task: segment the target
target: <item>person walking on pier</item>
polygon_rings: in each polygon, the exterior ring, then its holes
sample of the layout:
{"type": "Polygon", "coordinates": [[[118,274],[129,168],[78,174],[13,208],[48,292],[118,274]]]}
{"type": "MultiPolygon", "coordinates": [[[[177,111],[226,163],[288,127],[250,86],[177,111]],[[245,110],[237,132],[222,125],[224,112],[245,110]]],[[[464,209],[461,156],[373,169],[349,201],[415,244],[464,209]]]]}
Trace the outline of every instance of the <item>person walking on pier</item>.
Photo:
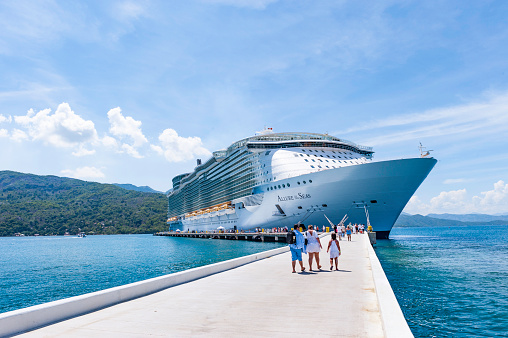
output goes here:
{"type": "Polygon", "coordinates": [[[347,229],[346,227],[347,240],[350,241],[351,241],[352,228],[351,225],[348,225],[347,229]]]}
{"type": "Polygon", "coordinates": [[[322,246],[319,238],[317,232],[313,230],[313,226],[309,224],[308,230],[305,235],[308,241],[307,246],[307,252],[309,255],[309,271],[312,271],[312,263],[314,258],[315,258],[318,270],[321,268],[319,256],[322,246]]]}
{"type": "Polygon", "coordinates": [[[330,270],[334,269],[333,268],[333,261],[335,261],[335,265],[336,269],[334,270],[338,271],[338,259],[340,255],[340,245],[338,241],[337,242],[337,237],[335,233],[332,233],[331,238],[328,245],[327,252],[329,252],[330,256],[330,270]]]}
{"type": "Polygon", "coordinates": [[[299,224],[295,224],[294,227],[293,231],[295,235],[295,242],[291,244],[289,244],[290,252],[291,250],[292,262],[292,269],[293,269],[292,273],[296,273],[295,266],[296,268],[296,261],[298,260],[301,268],[301,272],[305,271],[305,266],[304,268],[302,258],[302,254],[304,247],[304,237],[302,233],[298,230],[300,226],[299,224]]]}

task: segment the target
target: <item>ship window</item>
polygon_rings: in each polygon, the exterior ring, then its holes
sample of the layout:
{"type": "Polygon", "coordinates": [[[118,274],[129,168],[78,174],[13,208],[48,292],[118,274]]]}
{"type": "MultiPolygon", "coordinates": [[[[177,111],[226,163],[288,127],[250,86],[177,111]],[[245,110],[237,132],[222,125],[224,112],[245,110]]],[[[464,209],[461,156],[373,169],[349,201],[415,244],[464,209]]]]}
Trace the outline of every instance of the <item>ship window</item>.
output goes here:
{"type": "Polygon", "coordinates": [[[308,157],[311,157],[309,156],[311,155],[307,154],[308,157]]]}
{"type": "Polygon", "coordinates": [[[308,159],[305,159],[306,162],[308,162],[308,159]]]}
{"type": "Polygon", "coordinates": [[[290,185],[291,184],[287,183],[287,187],[290,187],[290,185]]]}
{"type": "Polygon", "coordinates": [[[322,204],[322,207],[327,207],[327,204],[322,204]]]}
{"type": "Polygon", "coordinates": [[[281,189],[281,185],[278,185],[278,188],[281,189]]]}
{"type": "Polygon", "coordinates": [[[271,189],[267,188],[267,192],[268,191],[271,189]]]}
{"type": "Polygon", "coordinates": [[[302,149],[303,152],[306,152],[304,151],[306,150],[302,149]]]}
{"type": "Polygon", "coordinates": [[[377,203],[377,200],[371,200],[370,202],[374,204],[377,203]]]}
{"type": "Polygon", "coordinates": [[[335,154],[335,151],[333,151],[331,152],[335,154]]]}
{"type": "Polygon", "coordinates": [[[270,153],[270,151],[266,151],[268,152],[265,152],[265,156],[269,155],[270,153]]]}
{"type": "Polygon", "coordinates": [[[302,206],[298,206],[298,209],[302,209],[302,206]]]}
{"type": "Polygon", "coordinates": [[[319,164],[318,167],[318,168],[322,168],[319,164]]]}
{"type": "Polygon", "coordinates": [[[311,152],[313,151],[309,149],[308,151],[311,152]]]}
{"type": "Polygon", "coordinates": [[[303,181],[303,184],[306,184],[306,181],[303,181]]]}
{"type": "Polygon", "coordinates": [[[297,184],[300,185],[300,182],[298,180],[297,184]]]}
{"type": "Polygon", "coordinates": [[[299,155],[298,154],[294,154],[295,157],[299,157],[299,155]]]}
{"type": "Polygon", "coordinates": [[[326,168],[329,168],[329,166],[326,166],[326,168]]]}
{"type": "Polygon", "coordinates": [[[284,189],[286,187],[284,183],[282,186],[284,189]]]}
{"type": "Polygon", "coordinates": [[[309,183],[312,183],[312,180],[309,180],[309,183]]]}
{"type": "Polygon", "coordinates": [[[312,164],[311,167],[311,168],[315,168],[312,164]]]}
{"type": "Polygon", "coordinates": [[[303,154],[301,154],[299,155],[303,157],[303,154]]]}
{"type": "Polygon", "coordinates": [[[321,159],[318,159],[318,161],[323,162],[321,159]]]}
{"type": "Polygon", "coordinates": [[[317,157],[317,155],[313,155],[316,157],[317,157]]]}
{"type": "Polygon", "coordinates": [[[274,186],[274,189],[277,189],[277,186],[274,186]]]}
{"type": "Polygon", "coordinates": [[[320,150],[324,153],[326,152],[324,150],[320,150]]]}

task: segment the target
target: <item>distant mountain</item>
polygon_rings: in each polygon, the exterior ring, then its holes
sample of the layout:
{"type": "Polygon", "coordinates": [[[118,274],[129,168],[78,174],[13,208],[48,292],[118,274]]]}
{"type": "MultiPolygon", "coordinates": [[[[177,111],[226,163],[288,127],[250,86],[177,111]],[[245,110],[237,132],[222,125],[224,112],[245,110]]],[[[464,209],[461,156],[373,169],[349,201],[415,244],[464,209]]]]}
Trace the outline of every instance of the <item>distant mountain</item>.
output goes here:
{"type": "Polygon", "coordinates": [[[397,220],[394,227],[426,227],[467,226],[494,225],[508,225],[508,220],[502,220],[498,219],[489,221],[461,221],[454,219],[445,219],[430,217],[429,215],[425,216],[419,215],[411,215],[402,213],[397,220]]]}
{"type": "Polygon", "coordinates": [[[128,190],[138,191],[143,192],[154,193],[158,193],[162,194],[164,192],[157,191],[148,186],[137,186],[130,184],[123,184],[113,183],[114,185],[122,188],[128,190]]]}
{"type": "Polygon", "coordinates": [[[455,220],[465,222],[483,222],[500,221],[498,220],[504,221],[508,221],[508,215],[499,215],[477,214],[450,214],[447,213],[443,214],[429,214],[426,216],[434,218],[450,220],[455,220]]]}
{"type": "Polygon", "coordinates": [[[22,233],[26,235],[62,235],[66,233],[75,234],[80,231],[87,233],[104,234],[152,233],[166,229],[167,201],[165,194],[150,193],[127,190],[111,184],[103,184],[53,176],[41,176],[10,171],[0,171],[0,236],[12,236],[16,233],[22,233]]]}

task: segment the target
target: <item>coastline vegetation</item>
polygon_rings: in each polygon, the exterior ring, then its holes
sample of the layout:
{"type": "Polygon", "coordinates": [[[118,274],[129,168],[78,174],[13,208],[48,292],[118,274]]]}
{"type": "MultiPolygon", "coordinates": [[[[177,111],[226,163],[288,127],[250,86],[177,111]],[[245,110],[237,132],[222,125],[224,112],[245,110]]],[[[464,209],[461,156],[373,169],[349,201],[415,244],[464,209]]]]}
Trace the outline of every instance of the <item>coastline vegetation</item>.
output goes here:
{"type": "Polygon", "coordinates": [[[161,193],[152,193],[129,190],[110,184],[104,184],[54,176],[41,176],[10,171],[0,171],[0,236],[14,236],[17,232],[26,235],[55,235],[76,234],[81,231],[87,234],[132,234],[153,233],[166,230],[167,200],[165,195],[161,193]]]}

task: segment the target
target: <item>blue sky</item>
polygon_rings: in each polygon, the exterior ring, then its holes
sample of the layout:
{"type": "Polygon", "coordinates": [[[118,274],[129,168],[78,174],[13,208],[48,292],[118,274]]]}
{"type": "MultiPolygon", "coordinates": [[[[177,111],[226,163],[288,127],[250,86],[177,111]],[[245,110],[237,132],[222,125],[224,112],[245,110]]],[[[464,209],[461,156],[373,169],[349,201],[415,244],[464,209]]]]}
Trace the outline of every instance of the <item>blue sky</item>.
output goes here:
{"type": "Polygon", "coordinates": [[[508,213],[508,1],[303,1],[249,0],[129,1],[0,1],[0,169],[80,178],[91,181],[145,185],[163,191],[170,189],[172,176],[193,170],[196,158],[207,158],[210,153],[269,126],[278,132],[289,131],[324,132],[375,148],[375,160],[418,156],[419,141],[440,161],[404,210],[410,213],[508,213]]]}

